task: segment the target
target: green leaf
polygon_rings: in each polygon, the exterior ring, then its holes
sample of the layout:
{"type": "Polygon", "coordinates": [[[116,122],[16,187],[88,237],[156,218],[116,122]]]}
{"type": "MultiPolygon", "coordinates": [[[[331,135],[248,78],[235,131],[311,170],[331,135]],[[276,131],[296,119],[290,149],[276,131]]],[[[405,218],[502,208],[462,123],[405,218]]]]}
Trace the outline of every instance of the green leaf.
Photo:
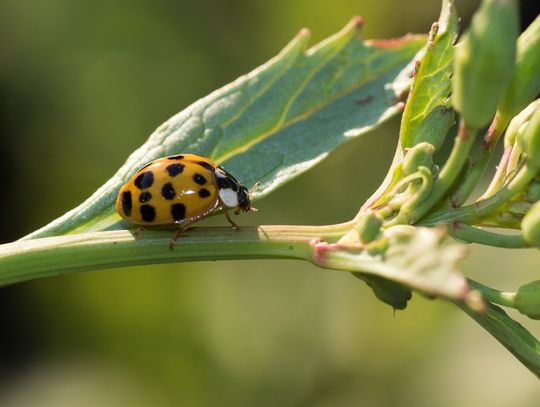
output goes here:
{"type": "Polygon", "coordinates": [[[454,43],[456,39],[458,18],[453,2],[449,0],[443,0],[441,13],[438,22],[433,24],[427,44],[419,56],[415,57],[416,67],[402,118],[400,132],[400,143],[397,147],[391,167],[385,179],[379,188],[365,204],[362,209],[374,208],[385,203],[389,192],[404,176],[401,166],[404,155],[404,150],[422,142],[430,142],[437,150],[441,145],[454,121],[454,116],[452,110],[448,108],[450,103],[449,96],[451,89],[451,76],[454,53],[454,43]]]}
{"type": "Polygon", "coordinates": [[[540,377],[540,342],[520,324],[508,316],[504,310],[490,303],[488,303],[486,308],[480,312],[469,307],[465,304],[461,303],[456,304],[492,335],[532,372],[538,377],[540,377]]]}
{"type": "Polygon", "coordinates": [[[373,291],[376,297],[381,301],[389,305],[393,308],[398,310],[402,310],[406,308],[408,302],[412,297],[412,293],[410,289],[392,281],[378,276],[361,273],[351,273],[356,277],[362,279],[373,291]]]}
{"type": "Polygon", "coordinates": [[[193,104],[164,123],[151,135],[146,143],[133,153],[113,177],[81,205],[26,238],[32,238],[108,228],[120,220],[114,211],[113,204],[119,187],[145,163],[163,156],[181,153],[194,153],[209,157],[221,164],[249,188],[259,181],[261,186],[252,194],[255,199],[262,197],[315,165],[341,144],[369,131],[399,111],[398,93],[407,88],[411,71],[403,71],[411,59],[423,45],[424,36],[409,36],[389,41],[363,41],[360,37],[361,19],[354,19],[344,29],[306,52],[310,31],[302,30],[285,49],[269,62],[193,104]]]}
{"type": "Polygon", "coordinates": [[[453,121],[448,112],[449,96],[451,89],[451,76],[454,53],[454,43],[457,37],[458,19],[453,1],[444,0],[438,23],[433,24],[425,51],[423,55],[416,64],[415,76],[411,86],[405,110],[403,114],[400,132],[401,144],[403,148],[408,148],[422,141],[430,142],[432,137],[438,140],[432,143],[437,146],[442,144],[438,139],[445,136],[453,121]],[[434,127],[438,133],[427,133],[418,138],[417,132],[422,123],[435,109],[436,117],[440,116],[441,127],[431,123],[430,127],[434,127]]]}
{"type": "MultiPolygon", "coordinates": [[[[470,295],[470,291],[465,277],[457,271],[457,264],[465,255],[465,249],[463,245],[447,242],[445,228],[428,228],[399,225],[386,229],[382,238],[385,242],[379,254],[372,250],[362,250],[358,248],[347,248],[340,244],[332,245],[321,243],[317,244],[314,263],[322,267],[358,272],[376,276],[398,283],[432,297],[442,297],[457,301],[475,301],[470,295]]],[[[398,300],[393,296],[390,302],[398,300]]]]}

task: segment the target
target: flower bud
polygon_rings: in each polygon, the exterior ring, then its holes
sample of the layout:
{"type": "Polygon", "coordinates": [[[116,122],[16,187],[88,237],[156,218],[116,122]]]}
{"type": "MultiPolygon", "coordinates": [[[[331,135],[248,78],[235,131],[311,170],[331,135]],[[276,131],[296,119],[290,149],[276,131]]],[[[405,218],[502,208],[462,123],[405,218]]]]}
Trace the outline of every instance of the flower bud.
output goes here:
{"type": "Polygon", "coordinates": [[[540,109],[538,107],[530,119],[529,123],[522,133],[520,134],[519,129],[517,139],[518,143],[527,156],[527,164],[530,165],[540,171],[540,109]]]}
{"type": "Polygon", "coordinates": [[[528,120],[520,125],[515,134],[515,141],[516,141],[520,151],[522,152],[526,151],[527,147],[527,143],[528,141],[526,138],[526,133],[527,135],[526,129],[528,128],[529,122],[528,120]]]}
{"type": "Polygon", "coordinates": [[[447,135],[449,130],[453,125],[455,123],[453,110],[442,105],[439,105],[434,108],[422,121],[414,131],[409,144],[404,141],[403,146],[406,147],[412,147],[422,142],[428,142],[433,145],[435,149],[439,149],[442,145],[447,135]]]}
{"type": "Polygon", "coordinates": [[[371,242],[367,245],[367,251],[369,255],[374,257],[379,255],[383,255],[385,253],[389,246],[388,241],[386,238],[382,238],[371,242]]]}
{"type": "Polygon", "coordinates": [[[433,162],[433,154],[436,148],[431,144],[427,142],[422,142],[409,149],[405,155],[402,162],[402,169],[405,175],[411,174],[417,171],[420,166],[423,166],[431,169],[433,162]]]}
{"type": "Polygon", "coordinates": [[[523,133],[523,130],[527,127],[523,127],[524,124],[528,123],[531,117],[537,108],[540,107],[540,98],[531,103],[516,116],[511,120],[506,131],[505,136],[505,147],[510,147],[514,145],[518,132],[523,133]]]}
{"type": "Polygon", "coordinates": [[[533,181],[529,186],[524,198],[525,201],[530,203],[534,203],[540,200],[540,183],[535,181],[533,181]]]}
{"type": "Polygon", "coordinates": [[[382,224],[382,220],[377,216],[371,212],[365,215],[360,219],[357,227],[359,238],[362,243],[367,243],[371,242],[376,239],[380,232],[382,224]]]}
{"type": "Polygon", "coordinates": [[[521,223],[521,227],[525,241],[530,245],[535,247],[540,248],[540,201],[534,204],[525,215],[521,223]]]}
{"type": "Polygon", "coordinates": [[[519,312],[528,316],[533,319],[540,319],[540,280],[538,280],[524,285],[520,287],[514,299],[514,305],[519,312]]]}
{"type": "Polygon", "coordinates": [[[540,17],[539,15],[520,36],[517,41],[516,62],[515,70],[511,81],[507,88],[498,110],[504,115],[511,117],[518,113],[520,110],[537,97],[540,92],[540,17]]]}
{"type": "Polygon", "coordinates": [[[467,128],[478,129],[484,127],[491,121],[496,111],[497,106],[514,72],[516,43],[519,27],[518,9],[514,0],[483,0],[481,6],[474,16],[469,30],[466,34],[464,40],[457,46],[454,65],[453,90],[452,99],[454,108],[459,112],[467,128]]]}
{"type": "Polygon", "coordinates": [[[531,207],[531,203],[523,201],[518,201],[514,202],[510,202],[508,205],[508,210],[511,214],[516,215],[523,215],[527,213],[530,209],[531,207]]]}

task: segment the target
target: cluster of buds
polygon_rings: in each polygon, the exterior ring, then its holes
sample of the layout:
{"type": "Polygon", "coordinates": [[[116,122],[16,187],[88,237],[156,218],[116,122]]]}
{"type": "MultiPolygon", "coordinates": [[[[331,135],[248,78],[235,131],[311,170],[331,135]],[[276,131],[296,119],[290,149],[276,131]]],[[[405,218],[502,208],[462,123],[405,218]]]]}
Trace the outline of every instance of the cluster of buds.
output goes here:
{"type": "Polygon", "coordinates": [[[521,223],[524,238],[530,245],[540,248],[540,106],[537,105],[535,112],[522,136],[522,143],[525,149],[527,165],[531,165],[536,171],[536,177],[529,185],[527,190],[524,196],[524,200],[532,205],[525,215],[521,223]]]}
{"type": "Polygon", "coordinates": [[[520,228],[521,223],[526,241],[533,246],[540,247],[540,238],[536,240],[530,240],[530,228],[532,220],[532,208],[540,199],[540,100],[536,100],[511,120],[506,132],[504,140],[504,153],[495,176],[488,190],[481,199],[487,199],[499,191],[523,169],[527,169],[532,179],[523,188],[493,214],[483,219],[483,223],[490,225],[512,228],[520,228]],[[524,219],[524,215],[528,215],[526,223],[524,219]]]}
{"type": "MultiPolygon", "coordinates": [[[[507,247],[540,246],[540,99],[535,100],[540,92],[540,16],[519,36],[518,3],[514,0],[484,0],[459,44],[454,44],[457,33],[457,19],[452,1],[444,1],[440,21],[431,32],[425,51],[416,63],[415,75],[404,113],[400,134],[400,144],[390,171],[383,185],[360,211],[351,230],[339,240],[338,245],[386,261],[395,257],[396,247],[409,247],[399,244],[404,235],[411,239],[413,225],[445,224],[452,235],[460,226],[468,231],[463,241],[476,241],[486,244],[501,245],[506,235],[483,231],[482,226],[503,227],[522,231],[520,236],[513,236],[507,247]],[[497,142],[504,133],[505,149],[496,173],[487,191],[473,204],[466,203],[489,163],[497,142]],[[440,152],[454,122],[456,112],[460,122],[452,150],[445,163],[439,162],[440,152]]],[[[398,309],[405,307],[410,291],[396,283],[368,275],[358,274],[374,291],[380,299],[398,309]]],[[[522,288],[516,298],[516,307],[526,315],[540,316],[539,283],[522,288]]]]}
{"type": "Polygon", "coordinates": [[[502,122],[502,129],[509,123],[505,136],[505,151],[491,185],[481,199],[488,199],[501,191],[512,190],[513,195],[494,212],[479,221],[484,224],[521,229],[525,240],[531,246],[540,247],[540,130],[540,100],[534,100],[540,92],[540,18],[536,19],[516,41],[518,26],[518,12],[516,2],[511,0],[484,0],[462,42],[458,45],[455,61],[452,101],[454,109],[459,112],[466,129],[482,129],[493,120],[502,122]]]}
{"type": "Polygon", "coordinates": [[[468,129],[479,129],[485,127],[493,119],[499,103],[514,73],[515,65],[516,42],[519,26],[518,11],[514,0],[484,0],[478,12],[474,16],[469,30],[462,41],[458,44],[456,52],[454,70],[453,92],[452,96],[454,108],[459,112],[468,129]]]}
{"type": "MultiPolygon", "coordinates": [[[[403,145],[403,155],[394,172],[390,186],[369,209],[376,211],[378,228],[402,224],[414,224],[443,206],[442,200],[458,193],[459,183],[469,184],[455,201],[449,200],[450,204],[461,206],[484,170],[473,172],[467,166],[467,157],[473,146],[475,136],[492,123],[484,141],[484,154],[488,159],[498,138],[509,124],[505,138],[505,153],[495,177],[482,199],[487,199],[504,189],[504,201],[481,216],[473,224],[520,228],[521,222],[538,200],[537,187],[540,164],[540,136],[537,125],[540,101],[534,101],[540,91],[540,16],[518,38],[519,28],[518,8],[516,0],[483,0],[468,30],[455,48],[451,86],[451,109],[443,100],[428,113],[403,145]],[[453,110],[460,116],[460,127],[453,153],[441,170],[434,160],[434,155],[440,149],[453,121],[453,110]],[[505,191],[510,184],[514,188],[511,193],[505,191]],[[490,133],[491,129],[498,129],[499,134],[490,133]],[[519,171],[525,167],[525,176],[519,171]],[[516,182],[521,189],[516,190],[516,182]]],[[[423,61],[418,61],[417,66],[430,62],[429,53],[438,40],[433,32],[423,61]]],[[[365,243],[362,230],[372,223],[360,218],[359,227],[360,241],[365,243]]],[[[374,214],[365,215],[371,219],[374,214]]]]}

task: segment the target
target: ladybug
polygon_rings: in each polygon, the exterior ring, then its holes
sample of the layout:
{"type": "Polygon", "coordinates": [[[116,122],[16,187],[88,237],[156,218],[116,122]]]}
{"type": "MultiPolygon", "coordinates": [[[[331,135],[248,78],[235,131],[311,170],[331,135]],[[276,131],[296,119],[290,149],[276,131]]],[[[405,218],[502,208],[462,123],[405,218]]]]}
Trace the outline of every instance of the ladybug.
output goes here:
{"type": "Polygon", "coordinates": [[[229,216],[227,209],[235,209],[235,213],[252,210],[248,189],[242,185],[229,173],[210,159],[192,154],[181,154],[158,159],[147,164],[140,169],[120,188],[115,205],[117,211],[122,218],[141,227],[150,226],[177,226],[179,229],[171,241],[171,249],[181,233],[194,223],[221,210],[234,229],[240,228],[229,216]]]}

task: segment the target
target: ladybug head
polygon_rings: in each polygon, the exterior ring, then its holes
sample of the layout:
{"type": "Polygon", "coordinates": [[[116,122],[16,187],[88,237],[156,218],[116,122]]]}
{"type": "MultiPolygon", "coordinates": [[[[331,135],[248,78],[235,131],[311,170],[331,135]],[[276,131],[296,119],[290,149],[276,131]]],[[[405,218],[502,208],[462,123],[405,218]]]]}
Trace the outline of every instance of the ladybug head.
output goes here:
{"type": "Polygon", "coordinates": [[[238,195],[238,209],[240,209],[246,212],[250,210],[251,210],[251,203],[249,195],[248,190],[245,186],[241,185],[239,185],[238,195]]]}

